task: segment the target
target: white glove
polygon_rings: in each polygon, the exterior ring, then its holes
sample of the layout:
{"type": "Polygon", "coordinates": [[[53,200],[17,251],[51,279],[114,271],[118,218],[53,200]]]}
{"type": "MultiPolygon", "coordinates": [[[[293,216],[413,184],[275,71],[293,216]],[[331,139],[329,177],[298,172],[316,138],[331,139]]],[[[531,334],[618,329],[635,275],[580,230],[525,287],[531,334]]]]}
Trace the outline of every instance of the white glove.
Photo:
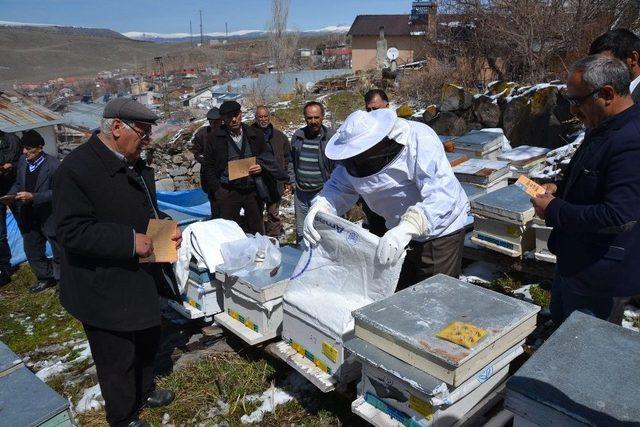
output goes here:
{"type": "Polygon", "coordinates": [[[395,227],[386,232],[379,242],[376,252],[377,259],[383,265],[395,264],[399,260],[403,253],[405,248],[411,240],[422,235],[426,234],[429,228],[427,220],[420,210],[411,206],[403,216],[399,224],[395,227]]]}
{"type": "Polygon", "coordinates": [[[335,214],[335,209],[327,199],[321,196],[317,196],[314,200],[314,202],[308,212],[303,225],[303,237],[305,242],[309,247],[317,245],[321,239],[320,235],[315,229],[313,225],[316,214],[320,212],[335,214]]]}

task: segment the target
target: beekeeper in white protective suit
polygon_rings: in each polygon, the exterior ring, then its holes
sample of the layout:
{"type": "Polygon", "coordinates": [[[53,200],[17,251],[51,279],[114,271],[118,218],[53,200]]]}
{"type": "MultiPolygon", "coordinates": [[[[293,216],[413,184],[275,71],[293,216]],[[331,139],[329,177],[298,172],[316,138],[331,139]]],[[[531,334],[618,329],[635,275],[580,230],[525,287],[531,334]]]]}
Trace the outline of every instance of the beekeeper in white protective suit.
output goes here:
{"type": "Polygon", "coordinates": [[[388,231],[380,240],[377,250],[377,258],[381,264],[395,264],[408,244],[408,249],[397,289],[405,288],[440,272],[456,278],[460,275],[466,223],[469,202],[448,161],[440,139],[432,129],[424,124],[399,118],[392,109],[380,109],[371,112],[357,111],[351,114],[328,143],[325,153],[328,158],[339,162],[322,191],[314,200],[304,223],[304,237],[308,245],[315,246],[321,238],[313,225],[315,214],[320,211],[343,215],[361,196],[371,209],[384,218],[388,231]]]}

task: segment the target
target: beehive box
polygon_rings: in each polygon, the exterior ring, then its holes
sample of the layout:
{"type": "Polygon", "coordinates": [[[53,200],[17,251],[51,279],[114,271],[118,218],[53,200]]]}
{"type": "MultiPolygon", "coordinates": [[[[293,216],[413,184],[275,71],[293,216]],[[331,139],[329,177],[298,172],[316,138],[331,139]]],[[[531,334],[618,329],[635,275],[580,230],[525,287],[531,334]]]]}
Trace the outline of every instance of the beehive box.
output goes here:
{"type": "Polygon", "coordinates": [[[511,223],[490,218],[486,218],[476,214],[474,217],[474,228],[471,239],[475,243],[501,253],[514,257],[522,256],[526,252],[534,249],[536,240],[535,237],[535,232],[530,223],[524,225],[511,223]]]}
{"type": "Polygon", "coordinates": [[[484,217],[496,219],[511,223],[523,225],[527,224],[533,219],[535,212],[532,204],[530,200],[530,196],[515,185],[510,185],[474,199],[470,204],[472,213],[477,214],[484,217]]]}
{"type": "Polygon", "coordinates": [[[534,257],[538,260],[552,263],[556,263],[556,256],[549,251],[548,246],[548,241],[553,227],[548,227],[544,221],[537,216],[533,220],[532,227],[535,233],[535,248],[534,257]]]}
{"type": "Polygon", "coordinates": [[[460,152],[466,154],[470,159],[474,158],[478,159],[493,160],[497,160],[502,153],[502,145],[504,137],[503,133],[499,132],[494,132],[486,130],[474,130],[453,140],[456,152],[460,152]]]}
{"type": "Polygon", "coordinates": [[[491,186],[495,182],[509,173],[509,169],[508,162],[472,158],[458,165],[453,167],[454,174],[459,181],[487,186],[491,186]]]}
{"type": "Polygon", "coordinates": [[[536,323],[536,313],[540,310],[538,306],[513,298],[440,274],[355,311],[355,336],[403,361],[450,385],[457,387],[510,348],[520,342],[534,330],[536,323]],[[482,337],[468,348],[440,337],[443,331],[454,322],[463,322],[483,331],[482,337]]]}
{"type": "Polygon", "coordinates": [[[637,397],[640,384],[638,373],[640,369],[640,340],[637,332],[574,310],[571,315],[507,382],[505,407],[523,421],[519,425],[556,426],[618,426],[637,425],[640,419],[640,402],[637,397]]]}
{"type": "Polygon", "coordinates": [[[189,265],[189,273],[186,287],[182,295],[182,304],[169,299],[169,304],[177,311],[187,318],[194,319],[205,317],[211,317],[223,310],[223,299],[221,283],[215,279],[215,274],[210,273],[207,269],[200,269],[193,259],[189,265]]]}
{"type": "Polygon", "coordinates": [[[261,269],[252,271],[235,276],[224,273],[222,285],[225,311],[215,316],[215,320],[248,343],[253,345],[279,336],[282,328],[282,296],[303,251],[289,246],[280,248],[281,256],[281,264],[275,272],[261,269]]]}

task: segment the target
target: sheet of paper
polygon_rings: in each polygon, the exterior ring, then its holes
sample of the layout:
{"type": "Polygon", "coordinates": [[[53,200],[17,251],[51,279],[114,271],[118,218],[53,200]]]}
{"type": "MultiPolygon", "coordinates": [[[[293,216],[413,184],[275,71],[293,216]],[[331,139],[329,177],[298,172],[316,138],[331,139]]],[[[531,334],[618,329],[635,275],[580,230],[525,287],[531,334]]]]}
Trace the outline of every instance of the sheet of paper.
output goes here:
{"type": "Polygon", "coordinates": [[[544,188],[540,185],[523,175],[521,175],[518,179],[515,184],[517,186],[528,194],[532,197],[535,197],[540,194],[544,194],[546,192],[544,188]]]}
{"type": "Polygon", "coordinates": [[[175,246],[175,242],[171,239],[175,233],[177,226],[177,222],[172,220],[150,219],[146,235],[150,237],[152,241],[154,250],[153,254],[146,258],[140,258],[141,263],[177,262],[177,250],[175,246]]]}
{"type": "Polygon", "coordinates": [[[15,203],[16,195],[12,194],[8,194],[1,197],[0,198],[0,203],[7,205],[12,204],[14,201],[15,203]]]}
{"type": "Polygon", "coordinates": [[[256,164],[256,157],[249,157],[249,158],[234,160],[228,162],[229,179],[230,181],[241,178],[249,176],[249,168],[256,164]]]}

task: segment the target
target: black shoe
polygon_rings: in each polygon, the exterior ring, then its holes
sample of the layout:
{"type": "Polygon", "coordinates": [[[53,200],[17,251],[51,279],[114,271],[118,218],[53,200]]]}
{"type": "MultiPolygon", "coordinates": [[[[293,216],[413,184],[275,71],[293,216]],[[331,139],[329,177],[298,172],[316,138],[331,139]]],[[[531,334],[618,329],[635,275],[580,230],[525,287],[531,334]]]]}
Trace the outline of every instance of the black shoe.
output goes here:
{"type": "Polygon", "coordinates": [[[4,286],[10,283],[11,279],[11,273],[9,270],[5,269],[0,269],[0,287],[4,286]]]}
{"type": "Polygon", "coordinates": [[[169,404],[174,400],[175,396],[174,392],[169,390],[161,389],[156,389],[150,394],[145,403],[147,407],[151,408],[165,406],[169,404]]]}
{"type": "Polygon", "coordinates": [[[56,281],[51,280],[49,281],[39,281],[33,286],[29,289],[30,294],[31,293],[38,293],[48,288],[53,287],[57,285],[56,281]]]}
{"type": "Polygon", "coordinates": [[[127,427],[152,427],[147,422],[139,419],[136,419],[127,424],[127,427]]]}

